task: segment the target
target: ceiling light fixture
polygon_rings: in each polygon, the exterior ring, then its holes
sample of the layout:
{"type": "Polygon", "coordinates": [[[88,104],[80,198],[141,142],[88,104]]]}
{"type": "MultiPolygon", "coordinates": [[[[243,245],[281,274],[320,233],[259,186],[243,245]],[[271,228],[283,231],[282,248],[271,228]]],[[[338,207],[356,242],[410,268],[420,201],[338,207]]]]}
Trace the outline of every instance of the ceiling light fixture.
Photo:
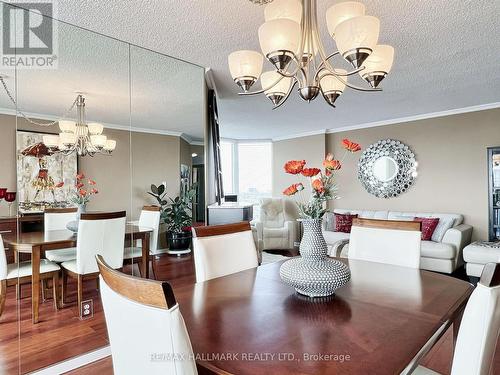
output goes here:
{"type": "Polygon", "coordinates": [[[316,0],[283,0],[265,1],[249,0],[255,3],[269,3],[265,8],[265,23],[259,27],[258,34],[262,53],[273,66],[274,70],[262,73],[263,55],[257,51],[243,50],[231,53],[228,58],[229,69],[236,84],[242,88],[240,95],[254,95],[263,93],[272,101],[275,109],[283,105],[297,84],[300,97],[309,102],[315,99],[320,93],[328,104],[335,108],[335,102],[347,87],[360,91],[381,91],[380,84],[391,70],[394,57],[394,48],[387,45],[378,45],[380,22],[376,17],[365,15],[365,6],[359,2],[349,1],[335,4],[326,11],[326,20],[329,33],[336,42],[338,51],[327,55],[319,35],[316,0]],[[349,71],[334,67],[331,60],[335,57],[341,57],[353,66],[353,70],[349,71]],[[371,87],[360,87],[348,82],[348,77],[359,74],[371,87]],[[248,91],[260,77],[262,89],[254,92],[248,91]]]}
{"type": "Polygon", "coordinates": [[[112,153],[116,147],[116,140],[108,139],[103,133],[103,125],[99,123],[86,123],[85,116],[85,98],[79,93],[76,99],[77,117],[77,121],[59,120],[59,127],[61,131],[59,135],[43,135],[43,143],[53,152],[68,155],[75,152],[80,156],[93,156],[97,154],[104,154],[108,155],[112,153]]]}

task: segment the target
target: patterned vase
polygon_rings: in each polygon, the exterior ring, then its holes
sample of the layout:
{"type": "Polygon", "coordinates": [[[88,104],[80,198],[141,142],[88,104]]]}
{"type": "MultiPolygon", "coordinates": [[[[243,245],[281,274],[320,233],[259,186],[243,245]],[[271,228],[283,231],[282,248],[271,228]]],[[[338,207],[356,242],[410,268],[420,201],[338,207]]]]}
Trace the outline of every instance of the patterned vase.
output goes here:
{"type": "Polygon", "coordinates": [[[76,220],[67,223],[66,228],[76,233],[77,231],[78,233],[78,228],[81,214],[86,212],[86,204],[82,204],[78,205],[78,208],[76,216],[76,220]]]}
{"type": "Polygon", "coordinates": [[[327,252],[327,245],[322,232],[322,219],[309,219],[302,221],[304,232],[300,247],[300,251],[301,257],[292,259],[283,263],[280,269],[280,275],[282,280],[286,283],[295,288],[298,293],[311,297],[323,297],[331,295],[339,288],[346,284],[350,279],[350,271],[347,265],[339,261],[328,257],[327,252]]]}

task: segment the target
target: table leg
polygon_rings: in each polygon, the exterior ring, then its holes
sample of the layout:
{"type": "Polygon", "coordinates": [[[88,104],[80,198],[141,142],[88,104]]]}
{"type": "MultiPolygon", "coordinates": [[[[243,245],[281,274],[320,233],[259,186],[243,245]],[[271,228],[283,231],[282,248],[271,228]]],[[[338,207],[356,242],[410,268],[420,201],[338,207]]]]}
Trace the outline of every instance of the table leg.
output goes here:
{"type": "Polygon", "coordinates": [[[41,246],[33,246],[32,251],[32,257],[31,262],[32,260],[32,320],[34,324],[38,323],[39,315],[39,305],[40,283],[40,260],[41,246]]]}
{"type": "Polygon", "coordinates": [[[145,234],[144,232],[144,237],[142,240],[142,256],[141,273],[147,280],[149,277],[149,264],[150,242],[150,234],[146,232],[145,234]]]}

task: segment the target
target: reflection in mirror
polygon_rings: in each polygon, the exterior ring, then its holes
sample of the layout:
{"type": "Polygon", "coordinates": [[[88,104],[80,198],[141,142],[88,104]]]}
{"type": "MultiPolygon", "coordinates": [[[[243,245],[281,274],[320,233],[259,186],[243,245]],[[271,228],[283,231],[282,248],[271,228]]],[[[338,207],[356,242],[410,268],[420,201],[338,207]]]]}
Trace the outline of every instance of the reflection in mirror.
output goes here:
{"type": "Polygon", "coordinates": [[[396,176],[398,172],[398,167],[396,162],[392,157],[382,156],[373,163],[373,174],[379,181],[386,182],[393,180],[396,176]]]}

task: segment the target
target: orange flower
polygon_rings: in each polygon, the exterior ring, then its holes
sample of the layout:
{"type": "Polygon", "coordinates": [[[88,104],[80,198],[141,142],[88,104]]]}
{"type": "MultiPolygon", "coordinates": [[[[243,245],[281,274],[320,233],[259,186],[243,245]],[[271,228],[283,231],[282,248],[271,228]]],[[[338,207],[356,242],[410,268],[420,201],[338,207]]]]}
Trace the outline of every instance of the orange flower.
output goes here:
{"type": "Polygon", "coordinates": [[[91,190],[91,194],[97,194],[98,192],[98,190],[94,188],[92,189],[91,190]]]}
{"type": "Polygon", "coordinates": [[[321,172],[321,170],[317,168],[304,168],[301,173],[302,173],[303,176],[308,177],[313,177],[317,175],[321,172]]]}
{"type": "Polygon", "coordinates": [[[94,180],[90,179],[88,179],[88,184],[91,185],[96,185],[96,182],[94,180]]]}
{"type": "Polygon", "coordinates": [[[85,185],[83,183],[79,182],[76,184],[76,188],[79,189],[83,187],[85,185]]]}
{"type": "Polygon", "coordinates": [[[304,187],[302,183],[295,183],[297,184],[293,184],[284,190],[283,193],[284,195],[291,196],[304,189],[304,187]]]}
{"type": "Polygon", "coordinates": [[[81,180],[85,178],[85,175],[82,173],[78,174],[77,173],[76,178],[77,180],[81,180]]]}
{"type": "Polygon", "coordinates": [[[79,192],[80,196],[85,197],[87,195],[87,191],[83,189],[80,189],[79,192]]]}
{"type": "Polygon", "coordinates": [[[324,185],[321,179],[317,179],[312,182],[312,186],[315,191],[319,193],[323,193],[325,190],[324,185]]]}
{"type": "Polygon", "coordinates": [[[342,142],[345,149],[350,152],[356,152],[361,150],[361,146],[358,144],[353,142],[348,139],[343,139],[343,141],[342,142]]]}
{"type": "Polygon", "coordinates": [[[306,163],[305,159],[300,161],[298,160],[292,160],[287,162],[284,166],[285,171],[290,174],[297,174],[301,173],[306,163]]]}
{"type": "Polygon", "coordinates": [[[60,188],[64,186],[64,182],[61,182],[57,184],[56,183],[55,188],[60,188]]]}
{"type": "Polygon", "coordinates": [[[341,165],[340,161],[336,160],[331,160],[325,159],[323,163],[323,166],[328,170],[337,170],[341,169],[341,165]]]}

